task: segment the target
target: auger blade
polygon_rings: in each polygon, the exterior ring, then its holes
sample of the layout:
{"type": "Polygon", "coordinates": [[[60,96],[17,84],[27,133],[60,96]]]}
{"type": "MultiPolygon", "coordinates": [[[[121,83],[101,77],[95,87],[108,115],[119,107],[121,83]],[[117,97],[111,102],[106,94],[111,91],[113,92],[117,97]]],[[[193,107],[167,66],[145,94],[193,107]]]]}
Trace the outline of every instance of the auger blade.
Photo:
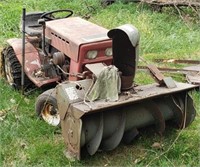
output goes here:
{"type": "Polygon", "coordinates": [[[144,103],[145,107],[152,115],[154,119],[156,126],[156,130],[159,135],[162,135],[163,131],[164,133],[165,127],[165,120],[161,111],[159,108],[159,103],[156,104],[153,100],[149,100],[145,102],[144,103]]]}
{"type": "Polygon", "coordinates": [[[85,133],[86,138],[89,138],[91,139],[87,142],[87,139],[86,140],[87,144],[86,145],[87,150],[90,155],[91,155],[95,154],[99,147],[102,139],[103,133],[103,113],[98,113],[93,116],[94,117],[89,117],[89,119],[85,119],[84,121],[85,126],[83,125],[84,127],[82,132],[82,134],[84,130],[85,132],[85,133]]]}
{"type": "Polygon", "coordinates": [[[126,113],[122,111],[121,112],[117,111],[119,112],[108,112],[104,114],[104,130],[103,139],[101,143],[100,148],[107,151],[112,150],[117,147],[121,140],[123,136],[125,128],[126,114],[126,113]],[[110,134],[106,134],[109,130],[110,134]],[[104,137],[105,136],[109,136],[108,137],[104,137]]]}
{"type": "Polygon", "coordinates": [[[133,128],[130,130],[125,132],[122,140],[123,140],[124,143],[129,144],[132,142],[139,133],[140,132],[136,129],[138,128],[133,127],[135,128],[133,128]]]}

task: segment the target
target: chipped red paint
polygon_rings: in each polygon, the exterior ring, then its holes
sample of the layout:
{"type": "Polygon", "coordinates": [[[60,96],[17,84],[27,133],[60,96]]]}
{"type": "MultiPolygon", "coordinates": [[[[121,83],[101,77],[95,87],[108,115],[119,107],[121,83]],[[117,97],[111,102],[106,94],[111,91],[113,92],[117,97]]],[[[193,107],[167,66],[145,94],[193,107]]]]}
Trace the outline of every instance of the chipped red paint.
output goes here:
{"type": "Polygon", "coordinates": [[[60,19],[46,22],[46,31],[45,31],[47,40],[48,39],[50,39],[51,43],[51,45],[58,49],[58,50],[62,52],[72,59],[72,60],[77,62],[79,58],[80,48],[80,46],[86,44],[100,41],[104,41],[108,40],[110,41],[112,40],[107,37],[107,34],[108,30],[102,27],[95,24],[82,19],[78,17],[72,17],[70,18],[60,19]]]}
{"type": "MultiPolygon", "coordinates": [[[[34,72],[40,69],[41,67],[40,55],[39,54],[36,48],[30,43],[26,41],[25,46],[25,65],[24,70],[26,74],[33,83],[38,87],[40,87],[46,84],[58,81],[60,80],[60,77],[52,78],[42,78],[34,77],[34,72]]],[[[21,65],[22,63],[22,39],[13,38],[15,39],[10,39],[7,41],[13,48],[15,52],[16,56],[20,63],[21,65]]]]}

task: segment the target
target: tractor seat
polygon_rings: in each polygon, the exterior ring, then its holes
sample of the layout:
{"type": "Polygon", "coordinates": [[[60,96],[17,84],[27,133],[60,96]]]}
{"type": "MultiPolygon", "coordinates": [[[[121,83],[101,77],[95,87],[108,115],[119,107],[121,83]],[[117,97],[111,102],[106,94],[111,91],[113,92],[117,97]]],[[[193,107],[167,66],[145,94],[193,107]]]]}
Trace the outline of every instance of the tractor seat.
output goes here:
{"type": "Polygon", "coordinates": [[[42,32],[42,25],[38,24],[38,19],[39,21],[40,17],[44,12],[34,12],[32,13],[27,13],[25,17],[25,30],[26,34],[28,34],[30,36],[41,36],[42,32]]]}

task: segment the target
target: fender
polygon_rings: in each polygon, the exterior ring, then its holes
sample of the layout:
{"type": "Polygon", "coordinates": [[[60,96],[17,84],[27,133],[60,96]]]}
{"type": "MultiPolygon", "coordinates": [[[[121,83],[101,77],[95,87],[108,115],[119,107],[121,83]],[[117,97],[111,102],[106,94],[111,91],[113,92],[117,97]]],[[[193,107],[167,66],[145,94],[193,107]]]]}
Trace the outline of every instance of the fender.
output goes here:
{"type": "MultiPolygon", "coordinates": [[[[33,71],[41,68],[41,63],[38,51],[36,49],[31,43],[26,41],[25,44],[25,65],[24,69],[27,76],[32,75],[32,73],[33,71]]],[[[16,56],[22,66],[22,39],[21,39],[14,38],[12,39],[7,40],[8,44],[12,47],[16,55],[16,56]]]]}
{"type": "MultiPolygon", "coordinates": [[[[25,64],[24,69],[25,73],[30,80],[38,87],[40,87],[47,84],[60,80],[60,77],[50,78],[40,78],[33,76],[34,72],[40,69],[42,64],[41,63],[40,56],[37,50],[30,42],[26,41],[25,44],[25,64]]],[[[12,47],[16,55],[16,56],[22,66],[22,39],[14,38],[12,39],[7,40],[8,44],[12,47]]]]}

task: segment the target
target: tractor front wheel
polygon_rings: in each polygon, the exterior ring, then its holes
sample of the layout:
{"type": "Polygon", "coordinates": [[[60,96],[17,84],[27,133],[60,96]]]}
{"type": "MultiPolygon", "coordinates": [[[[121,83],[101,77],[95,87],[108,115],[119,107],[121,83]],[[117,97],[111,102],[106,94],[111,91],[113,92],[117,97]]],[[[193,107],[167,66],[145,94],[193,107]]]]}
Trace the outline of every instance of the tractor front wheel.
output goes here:
{"type": "Polygon", "coordinates": [[[44,92],[40,95],[38,97],[36,101],[35,107],[36,113],[39,117],[41,117],[44,121],[53,126],[56,126],[60,124],[60,117],[58,112],[57,101],[55,97],[55,89],[51,89],[44,92]]]}

